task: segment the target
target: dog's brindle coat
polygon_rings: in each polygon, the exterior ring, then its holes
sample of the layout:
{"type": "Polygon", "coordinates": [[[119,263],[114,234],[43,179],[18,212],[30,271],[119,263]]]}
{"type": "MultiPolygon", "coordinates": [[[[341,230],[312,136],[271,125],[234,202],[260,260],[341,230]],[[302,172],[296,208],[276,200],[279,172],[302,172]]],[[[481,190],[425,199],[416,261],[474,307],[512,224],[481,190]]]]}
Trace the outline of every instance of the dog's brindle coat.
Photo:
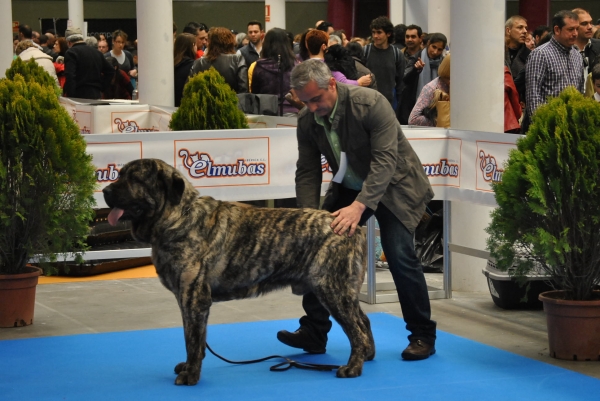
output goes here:
{"type": "Polygon", "coordinates": [[[348,364],[338,368],[337,377],[357,377],[361,374],[364,361],[374,359],[375,347],[369,321],[359,306],[358,296],[365,272],[365,237],[361,230],[351,237],[336,235],[330,227],[332,218],[329,212],[309,209],[274,209],[245,207],[232,203],[218,201],[210,197],[199,197],[198,192],[181,173],[163,161],[154,159],[143,159],[130,162],[121,169],[119,180],[103,189],[106,204],[112,209],[108,222],[115,225],[119,218],[132,220],[132,234],[136,240],[150,243],[152,247],[152,258],[159,277],[164,286],[174,293],[182,313],[187,355],[187,360],[175,366],[176,384],[194,385],[199,381],[202,360],[205,355],[207,323],[211,302],[251,297],[288,286],[298,295],[312,291],[341,326],[350,340],[351,352],[348,364]]]}

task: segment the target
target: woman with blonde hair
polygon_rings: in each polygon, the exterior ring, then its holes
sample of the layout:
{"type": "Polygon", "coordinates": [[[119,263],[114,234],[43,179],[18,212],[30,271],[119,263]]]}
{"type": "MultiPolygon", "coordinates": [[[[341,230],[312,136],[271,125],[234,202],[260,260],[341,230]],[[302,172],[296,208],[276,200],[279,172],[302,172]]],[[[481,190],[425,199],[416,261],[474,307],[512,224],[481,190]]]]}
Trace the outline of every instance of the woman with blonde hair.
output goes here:
{"type": "Polygon", "coordinates": [[[437,113],[435,105],[439,100],[448,101],[450,90],[450,54],[448,54],[441,63],[438,69],[438,77],[434,79],[424,86],[411,113],[408,121],[409,125],[428,126],[436,127],[437,113]]]}
{"type": "Polygon", "coordinates": [[[212,27],[208,33],[208,49],[204,56],[196,60],[192,67],[190,75],[193,76],[200,72],[205,71],[213,67],[225,78],[225,80],[236,93],[248,93],[248,69],[242,55],[236,53],[236,40],[235,36],[229,29],[222,27],[212,27]]]}

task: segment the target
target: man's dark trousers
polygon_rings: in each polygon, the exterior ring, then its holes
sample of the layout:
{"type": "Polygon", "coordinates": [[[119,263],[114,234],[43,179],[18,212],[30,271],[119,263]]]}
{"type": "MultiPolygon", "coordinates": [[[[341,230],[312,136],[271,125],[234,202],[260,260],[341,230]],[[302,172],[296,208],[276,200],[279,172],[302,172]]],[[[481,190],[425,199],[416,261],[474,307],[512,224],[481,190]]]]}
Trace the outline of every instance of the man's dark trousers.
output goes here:
{"type": "MultiPolygon", "coordinates": [[[[406,327],[411,333],[408,337],[409,341],[416,340],[421,340],[434,346],[436,337],[436,322],[431,320],[431,312],[427,287],[420,262],[415,253],[414,246],[414,236],[387,207],[380,202],[375,212],[367,208],[361,218],[359,224],[364,225],[368,219],[374,214],[379,224],[383,251],[385,255],[397,290],[406,327]]],[[[327,341],[327,334],[331,328],[330,314],[320,303],[313,292],[304,295],[302,303],[306,315],[300,318],[300,325],[319,343],[325,345],[327,341]]],[[[339,196],[329,211],[333,212],[349,205],[354,201],[359,192],[338,186],[339,196]]]]}

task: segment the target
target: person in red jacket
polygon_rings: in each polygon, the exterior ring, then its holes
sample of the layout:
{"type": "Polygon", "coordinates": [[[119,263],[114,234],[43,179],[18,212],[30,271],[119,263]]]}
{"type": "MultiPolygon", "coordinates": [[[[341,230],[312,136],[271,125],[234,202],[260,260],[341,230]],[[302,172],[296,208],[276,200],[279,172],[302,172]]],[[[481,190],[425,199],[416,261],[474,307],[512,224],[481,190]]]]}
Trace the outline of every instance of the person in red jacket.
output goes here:
{"type": "Polygon", "coordinates": [[[522,108],[519,99],[519,95],[513,80],[511,72],[505,64],[504,71],[504,133],[520,133],[520,126],[519,121],[522,115],[522,108]]]}

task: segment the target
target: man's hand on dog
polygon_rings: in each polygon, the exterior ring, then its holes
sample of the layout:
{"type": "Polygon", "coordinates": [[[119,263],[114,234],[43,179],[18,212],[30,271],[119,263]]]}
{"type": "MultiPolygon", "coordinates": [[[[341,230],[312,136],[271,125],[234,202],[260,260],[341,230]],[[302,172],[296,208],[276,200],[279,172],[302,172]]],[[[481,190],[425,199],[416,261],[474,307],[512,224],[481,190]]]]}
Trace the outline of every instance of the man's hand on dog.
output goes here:
{"type": "Polygon", "coordinates": [[[331,225],[331,227],[336,234],[343,235],[347,232],[350,238],[355,232],[362,215],[366,208],[366,206],[358,201],[354,201],[350,206],[341,209],[331,214],[335,217],[335,218],[331,225]]]}

